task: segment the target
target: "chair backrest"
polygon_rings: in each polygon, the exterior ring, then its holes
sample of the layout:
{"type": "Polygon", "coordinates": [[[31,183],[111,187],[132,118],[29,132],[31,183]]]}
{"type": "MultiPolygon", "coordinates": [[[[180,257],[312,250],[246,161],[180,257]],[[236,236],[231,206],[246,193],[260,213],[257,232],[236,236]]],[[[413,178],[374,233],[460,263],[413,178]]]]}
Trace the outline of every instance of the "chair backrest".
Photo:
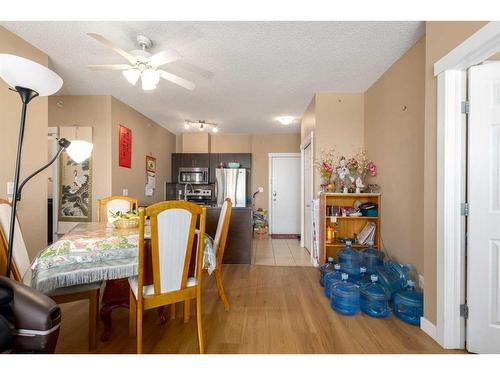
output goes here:
{"type": "MultiPolygon", "coordinates": [[[[22,234],[17,217],[16,216],[15,224],[14,239],[12,261],[12,265],[11,269],[14,280],[21,281],[23,276],[28,270],[30,267],[30,262],[27,249],[22,234]]],[[[3,199],[0,199],[0,266],[1,274],[5,274],[7,257],[9,231],[12,205],[7,201],[3,199]]]]}
{"type": "Polygon", "coordinates": [[[222,206],[214,239],[214,250],[216,257],[217,263],[216,267],[220,267],[224,253],[225,249],[229,226],[232,209],[232,203],[230,198],[226,198],[222,206]]]}
{"type": "Polygon", "coordinates": [[[151,253],[154,291],[155,295],[186,289],[197,222],[199,222],[199,230],[196,248],[195,265],[195,276],[199,285],[201,281],[201,272],[205,233],[206,209],[193,203],[180,201],[165,201],[150,206],[145,209],[139,209],[140,222],[139,235],[139,262],[138,285],[138,297],[142,294],[144,278],[144,232],[145,218],[149,216],[151,225],[151,253]]]}
{"type": "Polygon", "coordinates": [[[99,199],[97,201],[98,210],[97,211],[97,222],[111,222],[115,220],[109,216],[110,213],[114,213],[118,211],[125,212],[137,209],[138,205],[138,200],[127,196],[113,196],[105,198],[99,199]]]}

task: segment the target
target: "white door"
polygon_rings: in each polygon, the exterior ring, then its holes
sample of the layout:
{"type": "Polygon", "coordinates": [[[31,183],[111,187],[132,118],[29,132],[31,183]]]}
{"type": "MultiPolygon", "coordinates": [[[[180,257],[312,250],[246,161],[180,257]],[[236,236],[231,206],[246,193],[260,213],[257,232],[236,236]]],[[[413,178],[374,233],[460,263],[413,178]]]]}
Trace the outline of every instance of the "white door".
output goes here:
{"type": "Polygon", "coordinates": [[[270,204],[271,234],[300,234],[300,207],[301,201],[300,190],[301,186],[300,167],[300,154],[289,154],[283,155],[270,156],[270,186],[271,200],[270,204]]]}
{"type": "Polygon", "coordinates": [[[467,323],[467,349],[472,352],[481,353],[500,353],[500,63],[493,63],[470,68],[469,83],[470,112],[469,117],[469,136],[468,199],[470,206],[470,213],[468,219],[467,282],[467,304],[469,308],[469,317],[467,323]]]}
{"type": "Polygon", "coordinates": [[[303,149],[304,161],[304,203],[303,201],[304,209],[304,247],[311,253],[311,246],[312,216],[312,211],[311,192],[312,172],[311,163],[312,159],[311,152],[311,143],[303,149]]]}

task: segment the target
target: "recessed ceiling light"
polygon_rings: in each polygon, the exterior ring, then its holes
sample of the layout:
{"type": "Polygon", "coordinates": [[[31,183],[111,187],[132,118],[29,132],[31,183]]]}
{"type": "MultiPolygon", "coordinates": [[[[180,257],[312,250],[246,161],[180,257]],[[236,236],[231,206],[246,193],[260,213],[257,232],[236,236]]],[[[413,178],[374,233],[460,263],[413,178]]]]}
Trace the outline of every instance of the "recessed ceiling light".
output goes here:
{"type": "Polygon", "coordinates": [[[290,116],[282,116],[277,118],[277,120],[283,125],[290,125],[295,119],[294,117],[290,116]]]}

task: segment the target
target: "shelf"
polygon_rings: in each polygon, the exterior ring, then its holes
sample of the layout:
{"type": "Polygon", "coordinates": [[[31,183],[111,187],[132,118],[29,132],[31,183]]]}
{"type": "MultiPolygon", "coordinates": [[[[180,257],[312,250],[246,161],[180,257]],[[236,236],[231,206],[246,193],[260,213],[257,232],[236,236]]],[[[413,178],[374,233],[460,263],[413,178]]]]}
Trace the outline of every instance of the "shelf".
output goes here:
{"type": "MultiPolygon", "coordinates": [[[[329,247],[344,247],[347,246],[343,243],[326,243],[326,246],[329,247]]],[[[362,248],[367,248],[368,246],[369,245],[357,244],[352,244],[351,247],[356,249],[357,248],[361,249],[362,248]]]]}
{"type": "Polygon", "coordinates": [[[333,219],[342,220],[358,220],[362,219],[369,220],[377,220],[379,219],[378,215],[377,217],[363,216],[327,216],[325,217],[331,220],[333,219]]]}

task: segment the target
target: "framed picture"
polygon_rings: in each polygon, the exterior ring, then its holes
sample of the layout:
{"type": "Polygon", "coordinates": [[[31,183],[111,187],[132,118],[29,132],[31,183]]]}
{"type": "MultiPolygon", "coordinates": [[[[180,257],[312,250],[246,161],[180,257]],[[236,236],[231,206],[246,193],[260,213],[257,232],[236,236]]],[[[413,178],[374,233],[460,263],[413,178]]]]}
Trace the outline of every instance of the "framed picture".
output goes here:
{"type": "Polygon", "coordinates": [[[151,156],[146,156],[146,171],[155,173],[156,171],[156,158],[151,156]]]}
{"type": "Polygon", "coordinates": [[[119,125],[119,166],[129,168],[131,168],[132,140],[132,130],[122,125],[119,125]]]}
{"type": "Polygon", "coordinates": [[[60,156],[59,183],[59,205],[58,220],[70,222],[88,222],[92,221],[92,162],[90,158],[79,164],[74,162],[64,150],[60,156]]]}

